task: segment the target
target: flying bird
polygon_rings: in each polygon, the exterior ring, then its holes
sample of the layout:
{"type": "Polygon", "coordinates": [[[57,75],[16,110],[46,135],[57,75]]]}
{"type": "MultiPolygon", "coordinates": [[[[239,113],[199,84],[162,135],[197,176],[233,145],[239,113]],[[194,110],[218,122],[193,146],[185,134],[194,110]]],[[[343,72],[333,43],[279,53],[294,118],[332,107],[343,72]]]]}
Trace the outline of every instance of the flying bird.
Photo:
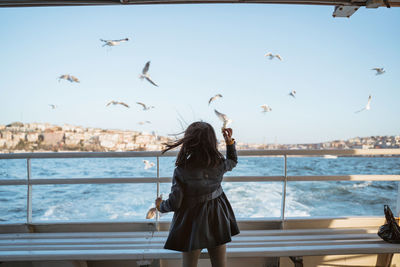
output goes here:
{"type": "Polygon", "coordinates": [[[370,105],[372,98],[372,97],[373,96],[369,95],[368,101],[365,107],[360,110],[359,110],[354,113],[358,113],[365,110],[370,110],[370,105]]]}
{"type": "Polygon", "coordinates": [[[375,70],[376,71],[376,75],[380,75],[385,73],[385,72],[384,68],[373,68],[370,70],[375,70]]]}
{"type": "Polygon", "coordinates": [[[143,107],[143,111],[144,109],[145,111],[156,107],[152,106],[146,106],[144,103],[140,102],[136,102],[137,104],[142,106],[143,107]]]}
{"type": "Polygon", "coordinates": [[[67,80],[71,82],[71,83],[73,82],[80,83],[79,79],[72,75],[68,74],[63,74],[65,75],[61,75],[58,79],[59,79],[59,83],[61,79],[67,80]]]}
{"type": "Polygon", "coordinates": [[[143,125],[147,123],[150,124],[152,123],[149,121],[142,121],[137,123],[140,125],[143,125]]]}
{"type": "Polygon", "coordinates": [[[144,78],[148,81],[155,86],[159,87],[158,86],[155,82],[152,81],[152,80],[148,73],[148,72],[150,65],[150,61],[148,61],[145,65],[145,66],[142,71],[142,73],[139,77],[142,81],[144,78]]]}
{"type": "Polygon", "coordinates": [[[49,106],[53,109],[57,108],[57,106],[53,104],[49,104],[49,106]]]}
{"type": "Polygon", "coordinates": [[[297,91],[293,90],[287,95],[293,96],[291,97],[296,98],[295,96],[296,92],[297,91]]]}
{"type": "Polygon", "coordinates": [[[261,108],[264,110],[260,111],[264,113],[272,111],[272,108],[265,104],[263,105],[261,105],[261,108]]]}
{"type": "Polygon", "coordinates": [[[143,162],[145,165],[144,169],[146,170],[156,165],[154,164],[156,163],[151,162],[147,160],[143,160],[143,162]]]}
{"type": "Polygon", "coordinates": [[[225,129],[231,122],[232,124],[232,120],[227,117],[228,116],[224,114],[219,112],[215,109],[214,108],[215,113],[217,116],[223,123],[222,129],[225,129]]]}
{"type": "Polygon", "coordinates": [[[129,38],[123,38],[125,39],[113,40],[108,40],[100,39],[100,41],[104,42],[103,46],[101,47],[107,46],[111,46],[109,47],[119,45],[120,43],[129,41],[129,38]]]}
{"type": "Polygon", "coordinates": [[[122,105],[126,107],[129,108],[129,105],[123,102],[115,101],[111,101],[105,105],[108,106],[112,104],[113,105],[119,105],[117,104],[122,105]]]}
{"type": "Polygon", "coordinates": [[[265,57],[269,57],[270,60],[274,59],[275,57],[281,61],[283,60],[281,56],[279,54],[275,54],[275,55],[270,52],[269,52],[265,54],[265,57]]]}
{"type": "Polygon", "coordinates": [[[208,104],[209,106],[211,103],[211,102],[219,98],[220,98],[224,97],[220,94],[216,94],[216,95],[210,98],[208,104]]]}

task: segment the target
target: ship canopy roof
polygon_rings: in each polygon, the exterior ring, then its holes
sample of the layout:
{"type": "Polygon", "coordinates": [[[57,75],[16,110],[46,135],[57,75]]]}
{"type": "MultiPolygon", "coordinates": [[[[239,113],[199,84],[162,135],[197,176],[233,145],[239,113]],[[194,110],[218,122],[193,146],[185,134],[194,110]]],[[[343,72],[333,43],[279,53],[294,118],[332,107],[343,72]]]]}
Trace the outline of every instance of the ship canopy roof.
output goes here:
{"type": "Polygon", "coordinates": [[[103,5],[141,5],[146,4],[150,5],[155,4],[194,4],[229,3],[247,3],[270,4],[285,4],[308,5],[329,5],[334,7],[333,17],[349,17],[361,7],[373,8],[384,7],[400,7],[400,0],[0,0],[0,7],[19,7],[52,6],[80,6],[103,5]]]}

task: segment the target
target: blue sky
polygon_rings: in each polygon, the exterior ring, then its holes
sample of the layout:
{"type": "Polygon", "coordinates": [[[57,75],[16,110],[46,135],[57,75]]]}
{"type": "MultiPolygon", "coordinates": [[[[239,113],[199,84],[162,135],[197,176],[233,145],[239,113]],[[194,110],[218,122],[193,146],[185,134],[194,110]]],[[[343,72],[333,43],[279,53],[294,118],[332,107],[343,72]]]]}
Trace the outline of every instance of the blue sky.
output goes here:
{"type": "Polygon", "coordinates": [[[359,9],[351,18],[332,18],[333,7],[278,5],[244,5],[219,4],[215,5],[169,5],[35,8],[0,8],[1,61],[0,82],[0,124],[6,124],[14,121],[64,123],[93,127],[147,131],[155,130],[162,135],[179,132],[181,128],[177,120],[177,112],[189,123],[196,119],[209,122],[217,129],[222,125],[213,112],[214,108],[226,114],[234,121],[231,125],[238,140],[248,142],[304,143],[373,135],[400,135],[400,95],[400,8],[359,9]],[[147,60],[151,60],[150,74],[161,87],[155,87],[137,78],[147,60]],[[118,39],[126,37],[132,40],[110,49],[102,47],[99,39],[118,39]],[[57,82],[57,76],[69,73],[79,78],[82,83],[57,82]],[[123,101],[131,105],[130,110],[120,106],[104,107],[111,100],[123,101]],[[283,62],[265,59],[264,54],[269,51],[283,56],[283,62]],[[370,110],[355,114],[355,111],[366,105],[369,93],[373,97],[370,110]],[[137,100],[157,107],[152,110],[142,112],[137,100]],[[385,75],[375,76],[372,67],[385,67],[385,75]],[[208,99],[218,93],[224,96],[208,107],[208,99]],[[272,113],[261,114],[261,104],[272,106],[272,113]],[[292,90],[297,90],[297,98],[293,99],[287,94],[292,90]],[[151,120],[151,125],[139,126],[138,121],[151,120]],[[52,111],[48,104],[57,104],[58,108],[52,111]]]}

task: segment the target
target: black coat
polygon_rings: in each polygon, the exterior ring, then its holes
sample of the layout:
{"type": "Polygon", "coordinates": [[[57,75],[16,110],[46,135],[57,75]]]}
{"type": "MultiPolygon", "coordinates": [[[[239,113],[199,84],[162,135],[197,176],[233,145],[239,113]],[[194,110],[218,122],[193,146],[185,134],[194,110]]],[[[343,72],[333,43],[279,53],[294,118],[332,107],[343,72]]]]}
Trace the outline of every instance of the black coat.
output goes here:
{"type": "Polygon", "coordinates": [[[225,172],[230,171],[237,165],[237,157],[235,145],[227,145],[227,158],[218,166],[214,168],[185,169],[177,166],[174,171],[171,192],[168,199],[163,201],[160,206],[160,211],[164,213],[174,211],[174,216],[171,223],[170,232],[164,248],[181,251],[190,251],[196,249],[215,247],[231,241],[231,236],[238,234],[239,231],[233,211],[229,202],[221,187],[221,183],[225,172]]]}

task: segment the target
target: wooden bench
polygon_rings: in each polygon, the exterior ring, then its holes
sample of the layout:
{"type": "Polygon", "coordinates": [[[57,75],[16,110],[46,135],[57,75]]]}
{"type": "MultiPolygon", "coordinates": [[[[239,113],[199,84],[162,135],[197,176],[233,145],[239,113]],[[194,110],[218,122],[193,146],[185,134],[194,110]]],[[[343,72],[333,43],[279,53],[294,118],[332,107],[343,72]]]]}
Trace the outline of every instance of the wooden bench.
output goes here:
{"type": "MultiPolygon", "coordinates": [[[[169,259],[181,259],[181,253],[163,249],[168,232],[162,231],[158,232],[79,232],[57,233],[14,233],[0,234],[0,262],[15,261],[78,260],[88,261],[93,260],[134,260],[169,259]]],[[[387,254],[400,253],[400,244],[394,244],[386,243],[377,236],[376,229],[302,229],[298,230],[244,230],[228,244],[227,249],[228,258],[237,257],[290,257],[296,266],[302,266],[302,256],[338,255],[359,254],[387,254]]],[[[203,254],[208,253],[204,249],[203,254]]]]}

